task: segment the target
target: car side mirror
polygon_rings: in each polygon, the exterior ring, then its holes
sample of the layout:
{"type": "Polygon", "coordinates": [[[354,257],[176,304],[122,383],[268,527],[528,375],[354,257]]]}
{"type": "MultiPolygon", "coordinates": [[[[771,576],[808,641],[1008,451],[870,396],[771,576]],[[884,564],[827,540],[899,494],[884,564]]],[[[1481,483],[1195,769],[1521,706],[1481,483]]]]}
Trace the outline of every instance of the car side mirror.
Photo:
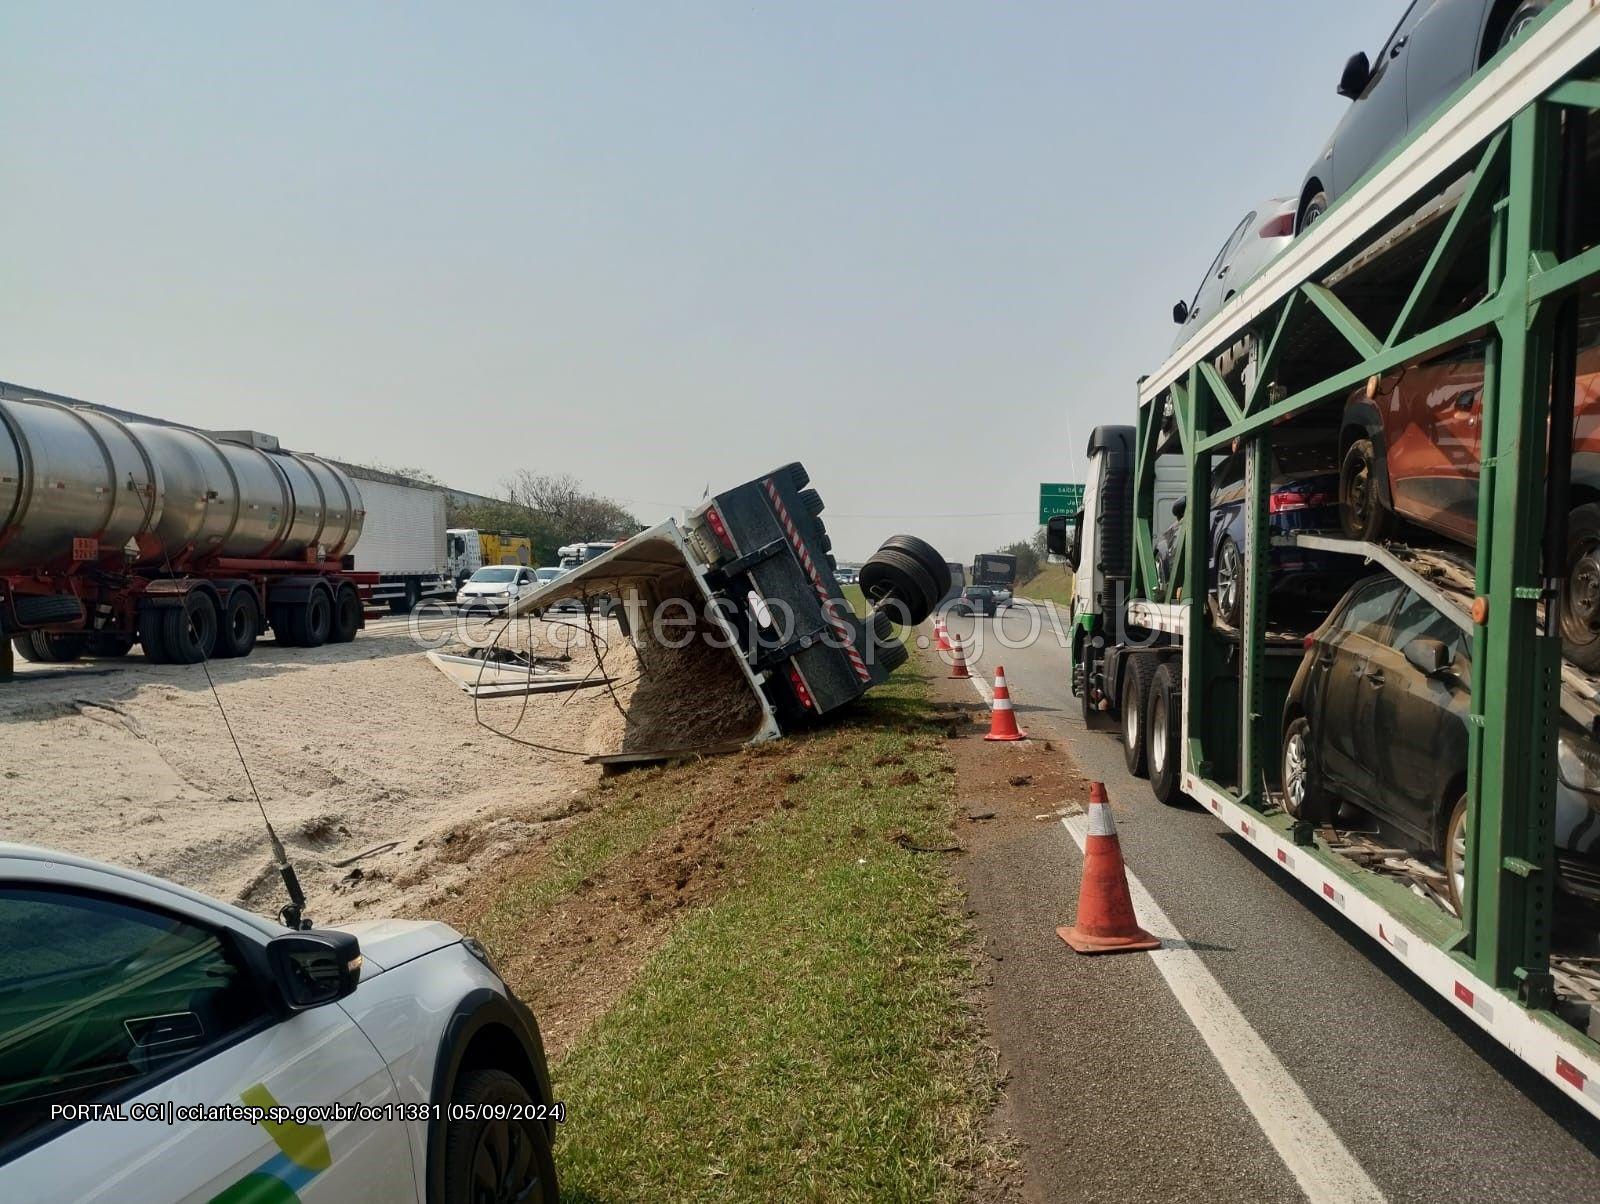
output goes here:
{"type": "Polygon", "coordinates": [[[1173,319],[1176,324],[1181,325],[1185,323],[1189,315],[1189,309],[1188,305],[1185,301],[1180,300],[1173,306],[1172,313],[1173,319]]]}
{"type": "Polygon", "coordinates": [[[1050,555],[1065,557],[1068,552],[1068,515],[1052,515],[1047,522],[1047,549],[1050,555]]]}
{"type": "Polygon", "coordinates": [[[1175,519],[1182,519],[1186,512],[1187,508],[1187,497],[1179,497],[1173,503],[1172,512],[1175,519]]]}
{"type": "Polygon", "coordinates": [[[1354,100],[1360,96],[1371,79],[1371,68],[1369,59],[1365,52],[1358,52],[1348,59],[1343,69],[1337,91],[1338,95],[1354,100]]]}
{"type": "Polygon", "coordinates": [[[1428,677],[1435,677],[1440,675],[1453,663],[1447,646],[1441,640],[1425,637],[1418,637],[1406,645],[1403,651],[1406,660],[1428,677]]]}
{"type": "Polygon", "coordinates": [[[284,1003],[292,1011],[301,1011],[325,1005],[347,997],[355,991],[360,979],[362,958],[357,937],[338,930],[311,929],[279,935],[267,944],[268,965],[284,1003]]]}

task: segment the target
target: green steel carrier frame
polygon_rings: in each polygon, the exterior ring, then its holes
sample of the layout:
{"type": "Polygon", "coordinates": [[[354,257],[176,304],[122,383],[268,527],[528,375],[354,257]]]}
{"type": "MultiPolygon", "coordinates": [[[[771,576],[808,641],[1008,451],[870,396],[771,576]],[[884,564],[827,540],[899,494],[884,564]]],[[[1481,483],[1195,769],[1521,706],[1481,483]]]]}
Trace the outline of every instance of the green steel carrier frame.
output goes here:
{"type": "MultiPolygon", "coordinates": [[[[1600,245],[1584,251],[1575,233],[1584,207],[1600,207],[1600,197],[1586,192],[1593,110],[1600,109],[1600,9],[1583,0],[1561,0],[1255,279],[1139,388],[1130,627],[1182,640],[1182,785],[1186,792],[1369,935],[1468,1017],[1592,1113],[1600,1116],[1600,1045],[1561,1018],[1550,963],[1553,897],[1553,798],[1557,723],[1564,701],[1560,641],[1550,601],[1564,571],[1566,484],[1578,292],[1600,273],[1600,245]],[[1469,338],[1487,340],[1474,609],[1468,784],[1469,838],[1464,916],[1459,920],[1392,879],[1359,868],[1271,804],[1267,780],[1275,778],[1285,682],[1268,680],[1265,617],[1268,446],[1272,427],[1347,396],[1371,378],[1469,338]],[[1242,631],[1227,637],[1189,597],[1203,598],[1207,568],[1205,530],[1213,456],[1237,446],[1246,452],[1245,604],[1242,631]],[[1158,589],[1152,530],[1155,460],[1174,452],[1184,457],[1188,501],[1171,579],[1158,589]],[[1249,339],[1254,371],[1224,377],[1216,368],[1219,355],[1249,339]]],[[[1382,560],[1385,550],[1352,542],[1348,550],[1382,560]]]]}

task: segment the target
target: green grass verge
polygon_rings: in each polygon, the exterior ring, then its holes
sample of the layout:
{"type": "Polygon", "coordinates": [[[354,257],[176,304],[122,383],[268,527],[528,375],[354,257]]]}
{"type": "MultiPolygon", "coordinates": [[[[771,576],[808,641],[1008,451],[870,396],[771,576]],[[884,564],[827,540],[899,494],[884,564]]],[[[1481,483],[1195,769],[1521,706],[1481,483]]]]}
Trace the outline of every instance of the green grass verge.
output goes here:
{"type": "Polygon", "coordinates": [[[1021,597],[1051,601],[1062,607],[1070,607],[1074,579],[1071,570],[1064,565],[1048,565],[1037,575],[1017,588],[1016,594],[1021,597]]]}
{"type": "MultiPolygon", "coordinates": [[[[972,977],[962,899],[940,855],[912,853],[901,845],[945,846],[955,800],[940,730],[927,721],[927,680],[904,671],[872,694],[846,724],[784,742],[781,765],[803,776],[783,791],[791,807],[775,806],[725,852],[730,890],[681,922],[616,1004],[577,1044],[555,1070],[557,1093],[570,1108],[556,1148],[564,1199],[576,1202],[657,1200],[962,1200],[971,1192],[973,1170],[987,1153],[981,1130],[996,1089],[968,1008],[972,977]]],[[[588,817],[538,882],[490,913],[526,925],[600,859],[639,841],[639,832],[684,795],[684,783],[671,773],[645,783],[610,837],[610,806],[588,817]]]]}

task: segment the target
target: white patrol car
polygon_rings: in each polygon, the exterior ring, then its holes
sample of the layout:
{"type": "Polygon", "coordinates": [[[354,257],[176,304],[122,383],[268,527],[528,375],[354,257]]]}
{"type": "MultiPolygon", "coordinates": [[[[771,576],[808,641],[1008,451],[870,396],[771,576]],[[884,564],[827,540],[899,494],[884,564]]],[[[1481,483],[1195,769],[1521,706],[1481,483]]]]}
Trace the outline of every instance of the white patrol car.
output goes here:
{"type": "Polygon", "coordinates": [[[562,1107],[553,1100],[537,1023],[489,965],[481,947],[440,923],[380,920],[299,932],[150,876],[55,852],[0,842],[0,1199],[22,1201],[211,1201],[262,1204],[325,1201],[557,1201],[551,1141],[562,1107]]]}

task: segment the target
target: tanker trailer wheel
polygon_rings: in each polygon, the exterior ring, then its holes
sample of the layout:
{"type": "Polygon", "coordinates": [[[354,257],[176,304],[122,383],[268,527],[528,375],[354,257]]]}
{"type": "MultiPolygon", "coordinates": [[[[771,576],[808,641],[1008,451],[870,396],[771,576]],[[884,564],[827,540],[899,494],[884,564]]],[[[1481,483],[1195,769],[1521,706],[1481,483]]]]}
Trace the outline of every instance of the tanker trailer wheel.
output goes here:
{"type": "Polygon", "coordinates": [[[346,584],[338,589],[332,608],[329,643],[349,643],[355,639],[362,623],[362,604],[358,593],[353,586],[346,584]]]}
{"type": "Polygon", "coordinates": [[[332,624],[332,598],[327,590],[319,586],[310,590],[304,599],[284,603],[274,608],[273,625],[277,631],[279,642],[294,646],[311,648],[320,647],[328,640],[332,624]]]}
{"type": "Polygon", "coordinates": [[[27,661],[35,663],[64,663],[78,660],[86,650],[88,637],[81,633],[51,633],[40,631],[30,631],[12,638],[13,649],[27,661]]]}
{"type": "Polygon", "coordinates": [[[146,606],[140,610],[138,618],[138,638],[147,661],[153,664],[165,664],[171,661],[166,645],[165,633],[164,610],[146,606]]]}
{"type": "Polygon", "coordinates": [[[213,655],[218,658],[236,658],[248,656],[252,651],[262,630],[261,613],[252,588],[239,586],[230,593],[222,608],[213,655]]]}
{"type": "Polygon", "coordinates": [[[860,586],[868,599],[877,607],[892,600],[904,608],[904,621],[910,625],[919,624],[930,615],[942,593],[923,566],[907,553],[891,548],[881,548],[862,566],[859,576],[860,586]]]}
{"type": "Polygon", "coordinates": [[[185,597],[183,606],[162,609],[162,641],[167,660],[177,664],[195,664],[211,658],[217,641],[218,627],[217,606],[211,595],[195,589],[185,597]]]}

